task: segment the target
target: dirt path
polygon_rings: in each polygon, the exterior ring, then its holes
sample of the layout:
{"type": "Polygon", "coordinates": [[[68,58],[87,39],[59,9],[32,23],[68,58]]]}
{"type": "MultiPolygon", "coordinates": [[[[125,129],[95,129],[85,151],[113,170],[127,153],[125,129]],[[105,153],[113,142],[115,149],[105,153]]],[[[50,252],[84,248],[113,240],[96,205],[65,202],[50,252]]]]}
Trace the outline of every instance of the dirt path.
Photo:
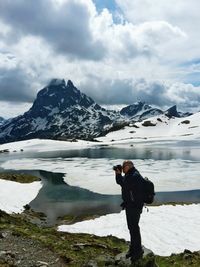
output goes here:
{"type": "Polygon", "coordinates": [[[62,260],[62,259],[49,249],[45,247],[39,242],[22,236],[18,236],[10,231],[2,231],[0,234],[0,267],[6,266],[35,267],[45,267],[49,266],[54,267],[63,267],[67,266],[62,260]]]}

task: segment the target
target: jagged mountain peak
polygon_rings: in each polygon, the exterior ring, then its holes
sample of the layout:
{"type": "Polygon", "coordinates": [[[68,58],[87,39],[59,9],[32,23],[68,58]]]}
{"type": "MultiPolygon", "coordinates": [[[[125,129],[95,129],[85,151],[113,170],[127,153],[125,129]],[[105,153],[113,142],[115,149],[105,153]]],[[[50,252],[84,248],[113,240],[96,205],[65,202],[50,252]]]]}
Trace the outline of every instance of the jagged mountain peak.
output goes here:
{"type": "Polygon", "coordinates": [[[10,122],[5,125],[1,126],[0,137],[0,143],[9,142],[19,140],[25,140],[31,138],[44,138],[61,139],[65,140],[68,138],[76,138],[87,139],[95,137],[101,134],[107,129],[112,127],[112,123],[119,117],[118,113],[107,111],[97,104],[94,100],[83,93],[74,86],[71,80],[65,83],[65,80],[53,79],[48,85],[38,92],[37,96],[31,108],[27,112],[22,115],[12,119],[10,122]]]}
{"type": "Polygon", "coordinates": [[[0,117],[0,125],[4,125],[3,124],[6,120],[2,117],[0,117]]]}
{"type": "Polygon", "coordinates": [[[151,108],[152,107],[148,105],[144,102],[140,101],[137,102],[132,104],[125,107],[121,109],[120,114],[125,116],[132,117],[139,113],[140,112],[144,111],[151,108]]]}
{"type": "Polygon", "coordinates": [[[95,102],[89,97],[76,88],[73,84],[71,80],[68,80],[67,85],[64,79],[52,79],[51,81],[46,87],[39,91],[31,109],[28,111],[35,117],[44,117],[51,113],[52,109],[57,110],[57,114],[58,113],[64,112],[67,108],[77,105],[81,107],[87,108],[92,105],[95,105],[95,102]]]}
{"type": "Polygon", "coordinates": [[[72,81],[70,80],[68,80],[67,85],[67,87],[74,87],[74,85],[72,81]]]}
{"type": "Polygon", "coordinates": [[[175,105],[174,105],[165,111],[165,115],[167,115],[169,117],[180,117],[180,115],[177,110],[177,106],[175,105]]]}
{"type": "MultiPolygon", "coordinates": [[[[6,121],[6,123],[3,123],[0,128],[0,143],[37,138],[60,139],[65,140],[69,138],[75,138],[88,139],[96,137],[103,134],[116,127],[126,124],[131,121],[137,121],[157,115],[165,113],[158,108],[154,108],[144,102],[140,101],[124,108],[119,112],[109,111],[103,108],[99,105],[91,98],[86,95],[76,88],[71,80],[66,83],[64,79],[52,79],[48,85],[38,92],[37,96],[31,108],[24,114],[6,121]]],[[[176,110],[176,108],[171,108],[172,111],[176,110]]]]}

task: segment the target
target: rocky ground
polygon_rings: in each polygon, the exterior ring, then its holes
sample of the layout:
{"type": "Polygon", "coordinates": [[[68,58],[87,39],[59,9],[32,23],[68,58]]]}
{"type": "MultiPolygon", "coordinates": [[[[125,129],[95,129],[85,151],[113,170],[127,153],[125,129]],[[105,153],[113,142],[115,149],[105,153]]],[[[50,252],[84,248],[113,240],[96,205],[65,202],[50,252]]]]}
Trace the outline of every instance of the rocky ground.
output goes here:
{"type": "Polygon", "coordinates": [[[62,259],[55,253],[41,244],[41,243],[35,240],[25,237],[19,235],[9,230],[10,231],[2,231],[0,235],[1,235],[0,248],[0,266],[14,266],[29,267],[27,266],[34,267],[43,267],[47,266],[58,267],[66,266],[62,259]]]}
{"type": "Polygon", "coordinates": [[[143,259],[134,264],[125,258],[125,255],[128,248],[128,244],[125,240],[119,239],[112,236],[104,237],[98,237],[93,235],[81,234],[74,234],[57,232],[56,229],[50,228],[40,227],[25,220],[18,215],[9,215],[2,211],[0,211],[0,266],[3,267],[13,266],[20,267],[43,267],[48,266],[63,267],[67,266],[82,267],[90,267],[117,266],[126,267],[130,266],[135,267],[187,267],[191,266],[196,267],[200,267],[200,252],[191,252],[186,250],[182,253],[177,255],[175,254],[168,257],[155,256],[151,251],[145,249],[145,254],[143,259]]]}

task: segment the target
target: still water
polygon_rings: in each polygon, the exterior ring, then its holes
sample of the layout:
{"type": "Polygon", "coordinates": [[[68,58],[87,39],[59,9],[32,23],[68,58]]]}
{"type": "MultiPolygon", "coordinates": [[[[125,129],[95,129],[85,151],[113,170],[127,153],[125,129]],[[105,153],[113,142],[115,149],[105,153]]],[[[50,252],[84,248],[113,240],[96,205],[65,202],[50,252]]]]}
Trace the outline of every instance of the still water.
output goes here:
{"type": "MultiPolygon", "coordinates": [[[[42,170],[22,168],[16,172],[28,172],[41,178],[43,185],[37,196],[30,204],[31,208],[35,210],[46,214],[48,223],[54,223],[58,217],[66,215],[99,215],[116,212],[120,211],[121,198],[119,194],[113,195],[96,193],[90,190],[82,188],[78,186],[70,186],[64,178],[65,173],[61,173],[52,171],[46,171],[42,170]]],[[[0,162],[1,166],[8,161],[13,161],[12,170],[5,170],[8,171],[15,171],[15,165],[13,160],[19,160],[23,162],[26,159],[48,159],[55,160],[59,159],[67,160],[79,158],[90,159],[100,159],[115,160],[119,159],[146,160],[162,161],[175,160],[184,161],[184,165],[188,160],[188,168],[193,168],[193,173],[197,173],[200,160],[200,147],[199,142],[190,142],[186,144],[179,142],[178,143],[165,145],[161,144],[135,147],[131,145],[127,147],[109,147],[103,146],[94,148],[86,149],[62,151],[44,152],[37,153],[29,152],[20,152],[4,154],[0,154],[0,162]]],[[[176,191],[166,192],[157,192],[155,202],[154,204],[159,204],[172,202],[181,203],[200,203],[200,188],[198,187],[191,190],[176,191]]],[[[190,179],[197,179],[196,175],[190,179]]],[[[2,167],[0,171],[5,171],[2,167]]]]}

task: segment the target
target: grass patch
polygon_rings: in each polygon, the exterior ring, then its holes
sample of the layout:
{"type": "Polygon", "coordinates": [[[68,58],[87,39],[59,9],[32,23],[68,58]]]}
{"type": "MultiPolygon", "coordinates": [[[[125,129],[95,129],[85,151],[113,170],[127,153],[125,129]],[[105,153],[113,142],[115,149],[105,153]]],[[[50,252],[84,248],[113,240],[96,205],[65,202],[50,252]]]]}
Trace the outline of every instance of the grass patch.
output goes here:
{"type": "Polygon", "coordinates": [[[119,239],[115,237],[111,236],[105,237],[98,237],[94,235],[84,234],[75,234],[59,232],[53,228],[45,228],[39,227],[25,220],[21,219],[19,215],[9,215],[4,212],[0,211],[0,230],[4,230],[3,229],[12,231],[15,235],[27,237],[38,241],[56,253],[65,260],[68,265],[66,266],[81,266],[85,263],[92,259],[94,259],[98,256],[102,255],[103,257],[108,256],[114,256],[122,251],[127,249],[127,244],[124,239],[119,239]]]}
{"type": "Polygon", "coordinates": [[[0,179],[12,181],[22,183],[31,183],[35,181],[40,181],[41,179],[37,177],[32,175],[26,174],[20,173],[22,174],[10,173],[0,173],[0,179]]]}

